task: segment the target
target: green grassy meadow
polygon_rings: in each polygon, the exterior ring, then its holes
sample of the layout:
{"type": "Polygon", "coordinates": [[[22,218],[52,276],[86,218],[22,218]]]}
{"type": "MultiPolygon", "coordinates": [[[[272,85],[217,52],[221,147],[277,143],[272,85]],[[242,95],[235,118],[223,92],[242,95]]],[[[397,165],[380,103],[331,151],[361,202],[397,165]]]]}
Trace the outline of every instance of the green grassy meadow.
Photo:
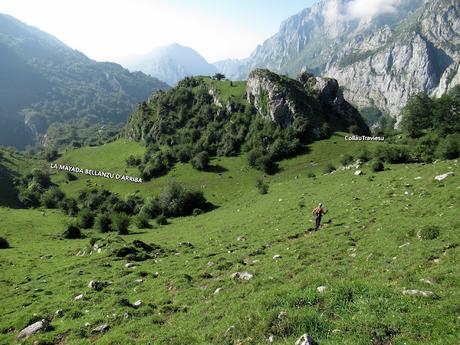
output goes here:
{"type": "MultiPolygon", "coordinates": [[[[172,177],[192,189],[200,189],[217,208],[202,215],[169,219],[169,225],[160,226],[151,220],[151,229],[138,229],[131,224],[130,235],[102,234],[94,230],[85,230],[86,239],[62,240],[60,234],[71,219],[58,210],[0,208],[0,236],[7,238],[12,248],[0,250],[0,344],[17,344],[16,334],[32,321],[52,316],[51,330],[31,336],[24,344],[213,344],[268,344],[269,337],[273,335],[273,344],[292,344],[305,332],[320,344],[379,344],[460,344],[460,216],[460,170],[456,161],[442,161],[431,164],[409,164],[387,165],[385,172],[373,173],[367,163],[363,167],[364,176],[354,176],[354,170],[341,170],[325,175],[322,170],[329,162],[338,167],[341,156],[365,144],[371,149],[380,143],[345,142],[341,133],[329,139],[312,144],[308,153],[280,162],[280,173],[269,177],[249,167],[244,156],[213,159],[211,171],[198,172],[188,164],[177,164],[167,176],[138,184],[76,174],[78,180],[66,183],[63,171],[53,171],[52,180],[68,195],[75,196],[79,190],[88,186],[102,187],[123,195],[136,192],[145,197],[157,194],[172,177]],[[168,251],[164,256],[136,263],[137,267],[125,268],[127,261],[111,255],[110,248],[99,253],[90,246],[90,238],[97,238],[99,243],[120,240],[128,244],[137,239],[159,245],[168,251]],[[323,218],[323,227],[317,232],[305,231],[313,225],[311,210],[321,201],[329,211],[323,218]],[[439,237],[430,240],[418,239],[418,231],[428,226],[439,226],[439,237]],[[434,294],[429,297],[403,295],[405,289],[428,290],[434,294]],[[268,194],[260,195],[255,185],[259,176],[270,185],[268,194]],[[250,281],[232,280],[231,273],[246,271],[254,275],[250,281]],[[111,282],[100,291],[91,290],[87,284],[92,280],[111,282]],[[435,176],[452,170],[455,174],[440,182],[432,180],[435,176]],[[101,334],[92,332],[93,328],[106,323],[111,329],[101,334]],[[138,300],[143,302],[138,309],[128,305],[138,300]],[[73,300],[79,294],[85,294],[84,300],[73,300]],[[63,316],[54,316],[57,309],[62,309],[63,316]],[[318,286],[326,286],[326,292],[317,291],[318,286]],[[191,242],[192,247],[182,246],[180,242],[191,242]],[[241,235],[246,237],[245,241],[236,240],[241,235]]],[[[144,148],[135,142],[118,141],[100,146],[66,151],[57,161],[81,167],[137,176],[137,170],[126,167],[125,159],[131,154],[142,154],[144,148]]]]}

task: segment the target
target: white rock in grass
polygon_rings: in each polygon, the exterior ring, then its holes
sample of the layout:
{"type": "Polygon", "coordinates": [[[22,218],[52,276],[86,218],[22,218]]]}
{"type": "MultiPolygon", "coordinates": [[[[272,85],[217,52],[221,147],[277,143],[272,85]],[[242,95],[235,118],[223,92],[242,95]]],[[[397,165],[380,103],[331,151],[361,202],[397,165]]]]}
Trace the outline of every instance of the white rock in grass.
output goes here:
{"type": "Polygon", "coordinates": [[[78,301],[79,300],[83,300],[85,296],[83,295],[85,294],[81,294],[76,296],[75,296],[74,300],[78,301]]]}
{"type": "Polygon", "coordinates": [[[134,308],[140,308],[138,307],[142,306],[142,301],[140,300],[135,301],[132,305],[134,308]]]}
{"type": "Polygon", "coordinates": [[[433,283],[430,279],[422,278],[421,277],[420,282],[422,282],[426,284],[433,285],[433,283]]]}
{"type": "Polygon", "coordinates": [[[325,286],[319,286],[318,288],[317,286],[317,291],[321,293],[323,293],[327,291],[327,287],[325,286]]]}
{"type": "Polygon", "coordinates": [[[452,172],[447,172],[447,173],[440,175],[434,177],[435,180],[440,181],[444,180],[445,179],[450,176],[452,176],[455,174],[452,172]]]}
{"type": "Polygon", "coordinates": [[[237,240],[238,241],[246,241],[246,237],[243,235],[242,235],[238,237],[237,240]]]}
{"type": "Polygon", "coordinates": [[[220,290],[221,292],[223,288],[222,287],[218,287],[220,288],[217,288],[214,292],[215,295],[220,293],[220,290]]]}
{"type": "Polygon", "coordinates": [[[413,289],[407,289],[409,290],[404,290],[403,293],[405,295],[412,296],[429,297],[434,296],[434,293],[430,291],[425,291],[413,289]]]}
{"type": "Polygon", "coordinates": [[[281,259],[282,257],[282,256],[278,254],[273,256],[273,260],[281,259]]]}
{"type": "Polygon", "coordinates": [[[62,317],[64,315],[64,311],[61,309],[59,309],[55,311],[55,316],[58,317],[62,317]]]}
{"type": "Polygon", "coordinates": [[[364,174],[362,171],[363,170],[358,170],[354,172],[355,177],[356,176],[360,176],[364,174]]]}
{"type": "Polygon", "coordinates": [[[125,266],[127,268],[132,268],[137,266],[137,264],[133,263],[126,263],[125,266]]]}
{"type": "Polygon", "coordinates": [[[270,335],[268,339],[269,344],[272,344],[274,341],[274,336],[272,335],[270,335]]]}
{"type": "Polygon", "coordinates": [[[103,333],[109,330],[110,328],[111,327],[107,324],[103,324],[97,327],[92,330],[93,333],[103,333]]]}
{"type": "Polygon", "coordinates": [[[32,335],[38,332],[46,329],[48,325],[48,321],[44,319],[41,320],[32,324],[21,330],[17,337],[18,340],[26,339],[32,335]]]}
{"type": "Polygon", "coordinates": [[[253,274],[252,274],[248,272],[236,272],[234,273],[230,276],[234,279],[244,280],[247,281],[253,278],[253,274]]]}
{"type": "Polygon", "coordinates": [[[309,335],[305,333],[296,341],[295,345],[314,345],[315,343],[313,339],[309,335]]]}

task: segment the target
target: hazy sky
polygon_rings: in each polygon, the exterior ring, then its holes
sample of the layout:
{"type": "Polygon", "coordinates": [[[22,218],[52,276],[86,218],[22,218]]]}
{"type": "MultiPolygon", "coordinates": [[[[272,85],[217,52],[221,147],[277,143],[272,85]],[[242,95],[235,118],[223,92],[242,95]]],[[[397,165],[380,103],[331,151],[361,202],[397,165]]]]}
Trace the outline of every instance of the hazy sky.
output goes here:
{"type": "Polygon", "coordinates": [[[227,58],[240,58],[247,57],[255,47],[276,32],[281,21],[318,1],[319,0],[0,0],[0,12],[9,14],[26,23],[52,34],[74,49],[80,50],[91,58],[101,61],[118,61],[131,55],[145,53],[157,46],[169,44],[174,42],[194,48],[210,62],[227,58]]]}

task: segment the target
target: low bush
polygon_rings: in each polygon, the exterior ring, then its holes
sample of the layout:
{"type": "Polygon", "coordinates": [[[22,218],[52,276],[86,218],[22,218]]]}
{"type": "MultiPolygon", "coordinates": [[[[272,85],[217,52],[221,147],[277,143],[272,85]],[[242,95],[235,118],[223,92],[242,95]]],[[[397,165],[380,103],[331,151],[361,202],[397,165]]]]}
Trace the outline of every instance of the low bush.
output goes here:
{"type": "Polygon", "coordinates": [[[385,146],[379,146],[376,150],[374,154],[375,159],[395,164],[408,163],[412,162],[411,156],[409,150],[406,146],[399,145],[385,146]]]}
{"type": "Polygon", "coordinates": [[[192,167],[198,170],[206,170],[209,166],[209,161],[210,161],[208,153],[205,151],[203,151],[199,153],[194,157],[191,160],[192,167]]]}
{"type": "Polygon", "coordinates": [[[259,192],[259,193],[263,195],[268,193],[268,184],[267,184],[260,178],[259,177],[256,181],[256,186],[259,192]]]}
{"type": "Polygon", "coordinates": [[[108,232],[113,230],[112,225],[112,221],[110,215],[106,213],[101,213],[96,219],[96,227],[99,231],[103,233],[108,232]]]}
{"type": "Polygon", "coordinates": [[[114,213],[111,218],[112,225],[112,229],[117,232],[121,235],[125,235],[129,233],[128,227],[129,229],[130,220],[129,216],[124,213],[114,213]]]}
{"type": "Polygon", "coordinates": [[[63,237],[67,239],[77,239],[82,237],[82,235],[80,229],[77,225],[73,224],[69,224],[63,234],[63,237]]]}
{"type": "Polygon", "coordinates": [[[452,134],[454,135],[449,135],[442,141],[440,143],[437,149],[437,156],[443,159],[455,159],[459,157],[460,155],[460,134],[452,134]]]}
{"type": "Polygon", "coordinates": [[[167,218],[163,215],[159,215],[156,219],[157,224],[162,225],[167,225],[168,223],[167,218]]]}
{"type": "Polygon", "coordinates": [[[137,228],[140,229],[150,228],[149,218],[147,214],[143,212],[140,212],[138,216],[134,218],[134,223],[137,228]]]}
{"type": "Polygon", "coordinates": [[[373,172],[380,172],[384,170],[384,163],[380,160],[374,160],[372,163],[371,168],[373,172]]]}
{"type": "Polygon", "coordinates": [[[201,191],[188,191],[183,186],[173,180],[162,191],[158,199],[158,205],[162,212],[162,214],[168,217],[192,215],[194,208],[205,209],[207,205],[206,199],[201,191]]]}
{"type": "Polygon", "coordinates": [[[435,239],[439,236],[440,232],[439,228],[436,226],[425,226],[425,227],[421,229],[418,233],[418,237],[424,240],[431,240],[435,239]]]}
{"type": "Polygon", "coordinates": [[[5,249],[10,247],[10,246],[6,238],[2,237],[0,237],[0,249],[5,249]]]}
{"type": "Polygon", "coordinates": [[[95,218],[93,213],[90,209],[86,208],[84,208],[79,212],[78,217],[78,225],[82,228],[86,229],[91,228],[94,224],[94,220],[95,218]]]}

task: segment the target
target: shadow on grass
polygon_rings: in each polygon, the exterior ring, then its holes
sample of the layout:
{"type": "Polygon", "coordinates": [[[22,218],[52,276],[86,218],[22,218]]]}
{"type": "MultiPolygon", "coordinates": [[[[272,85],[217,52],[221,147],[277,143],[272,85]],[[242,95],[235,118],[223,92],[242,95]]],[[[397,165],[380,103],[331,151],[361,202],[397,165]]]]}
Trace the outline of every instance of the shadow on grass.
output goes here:
{"type": "Polygon", "coordinates": [[[228,172],[228,169],[222,166],[217,164],[218,165],[211,165],[206,169],[204,170],[207,172],[217,173],[221,173],[228,172]]]}

